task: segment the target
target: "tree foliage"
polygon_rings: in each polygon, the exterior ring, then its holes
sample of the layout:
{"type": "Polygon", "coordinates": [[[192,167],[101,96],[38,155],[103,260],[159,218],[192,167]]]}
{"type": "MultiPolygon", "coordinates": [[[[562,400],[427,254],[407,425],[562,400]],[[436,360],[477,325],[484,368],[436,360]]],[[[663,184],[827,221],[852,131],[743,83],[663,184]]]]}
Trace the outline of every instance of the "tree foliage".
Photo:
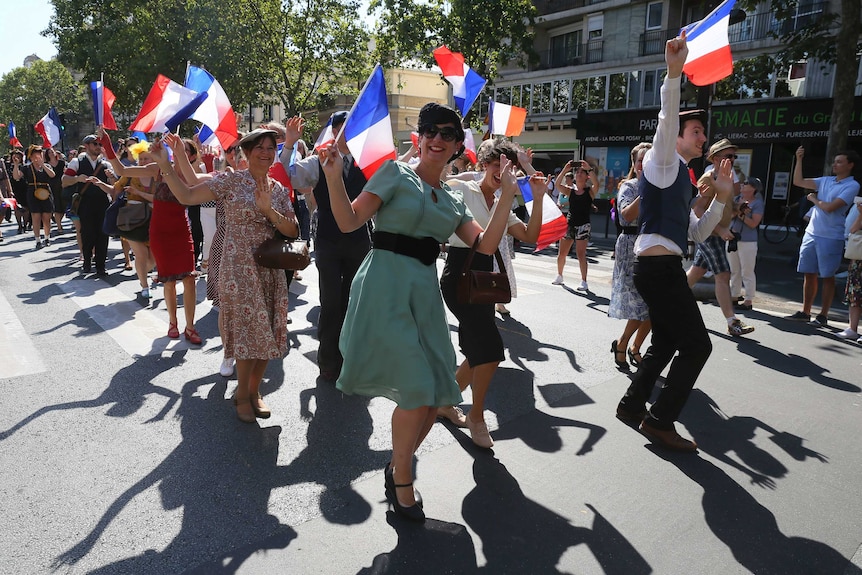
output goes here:
{"type": "Polygon", "coordinates": [[[772,82],[777,73],[778,68],[776,62],[771,56],[764,54],[759,56],[735,62],[732,75],[716,83],[714,99],[719,100],[778,97],[786,97],[791,95],[788,84],[784,78],[776,78],[775,94],[772,94],[772,82]]]}
{"type": "Polygon", "coordinates": [[[291,112],[315,106],[317,97],[324,95],[345,77],[352,81],[367,69],[368,36],[358,15],[357,1],[317,0],[164,0],[157,2],[141,2],[137,0],[52,0],[56,12],[45,34],[56,41],[59,60],[72,68],[83,72],[87,81],[104,74],[106,84],[117,96],[116,110],[130,119],[134,117],[159,72],[182,84],[187,62],[204,67],[216,77],[237,110],[253,105],[281,103],[291,112]]]}
{"type": "MultiPolygon", "coordinates": [[[[15,68],[0,79],[0,118],[5,123],[11,120],[15,123],[19,139],[25,146],[34,143],[41,143],[41,138],[35,134],[33,127],[48,111],[51,107],[55,107],[60,114],[83,114],[87,108],[87,100],[82,88],[63,65],[55,61],[44,61],[38,60],[29,67],[15,68]]],[[[8,146],[8,139],[3,137],[0,141],[0,149],[6,150],[8,146]]]]}
{"type": "Polygon", "coordinates": [[[508,62],[524,66],[539,59],[533,47],[534,34],[532,30],[537,12],[533,3],[527,0],[488,0],[480,2],[465,0],[373,0],[370,7],[381,12],[376,29],[376,55],[383,65],[400,65],[405,62],[414,61],[429,66],[434,63],[432,50],[443,44],[454,51],[463,53],[469,66],[493,84],[499,66],[508,62]]]}

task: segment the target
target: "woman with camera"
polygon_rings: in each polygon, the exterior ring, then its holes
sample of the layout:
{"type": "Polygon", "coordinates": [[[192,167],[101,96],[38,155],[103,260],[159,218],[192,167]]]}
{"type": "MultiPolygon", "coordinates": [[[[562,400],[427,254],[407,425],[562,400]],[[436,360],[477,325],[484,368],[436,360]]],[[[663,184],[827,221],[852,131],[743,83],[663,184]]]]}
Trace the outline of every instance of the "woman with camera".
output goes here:
{"type": "Polygon", "coordinates": [[[731,230],[734,234],[734,239],[728,242],[728,258],[731,269],[730,288],[735,310],[752,310],[756,287],[755,267],[758,248],[758,227],[764,215],[764,203],[761,195],[763,188],[761,180],[755,177],[749,177],[742,183],[741,192],[734,200],[734,219],[731,225],[731,230]],[[745,290],[744,301],[741,296],[743,286],[745,290]]]}

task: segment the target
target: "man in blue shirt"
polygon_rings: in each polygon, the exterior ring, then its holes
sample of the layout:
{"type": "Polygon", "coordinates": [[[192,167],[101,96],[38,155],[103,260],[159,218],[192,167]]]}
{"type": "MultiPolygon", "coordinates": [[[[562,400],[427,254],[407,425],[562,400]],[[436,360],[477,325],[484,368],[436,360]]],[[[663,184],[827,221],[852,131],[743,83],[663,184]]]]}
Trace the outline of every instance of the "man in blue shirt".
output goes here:
{"type": "Polygon", "coordinates": [[[826,326],[835,290],[835,275],[840,265],[844,249],[844,221],[847,210],[859,192],[860,186],[853,177],[853,171],[859,163],[859,155],[851,150],[837,153],[832,164],[833,177],[804,178],[802,174],[802,161],[806,150],[800,146],[796,152],[796,162],[792,185],[815,191],[805,197],[814,205],[811,218],[806,228],[800,249],[797,271],[804,274],[803,293],[803,309],[786,318],[795,321],[808,321],[819,326],[826,326]],[[822,279],[821,311],[814,320],[810,319],[811,309],[818,290],[818,277],[822,279]]]}

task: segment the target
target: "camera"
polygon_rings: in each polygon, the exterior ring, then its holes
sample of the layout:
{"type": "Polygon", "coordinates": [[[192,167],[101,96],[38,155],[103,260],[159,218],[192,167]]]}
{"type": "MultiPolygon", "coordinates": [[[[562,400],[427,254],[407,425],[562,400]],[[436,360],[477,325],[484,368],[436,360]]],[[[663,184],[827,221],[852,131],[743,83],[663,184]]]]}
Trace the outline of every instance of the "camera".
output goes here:
{"type": "Polygon", "coordinates": [[[737,232],[732,232],[733,236],[733,239],[728,241],[727,248],[727,252],[734,252],[738,250],[738,242],[741,238],[741,233],[737,232]]]}

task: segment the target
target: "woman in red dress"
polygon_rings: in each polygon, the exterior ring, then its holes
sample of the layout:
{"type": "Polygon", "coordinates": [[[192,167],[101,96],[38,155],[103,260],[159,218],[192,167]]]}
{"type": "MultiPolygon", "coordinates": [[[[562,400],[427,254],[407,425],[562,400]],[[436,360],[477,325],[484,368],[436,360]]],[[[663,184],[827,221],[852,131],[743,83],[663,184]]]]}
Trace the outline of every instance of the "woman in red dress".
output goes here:
{"type": "Polygon", "coordinates": [[[126,176],[144,178],[148,177],[156,179],[149,233],[150,248],[156,263],[158,279],[164,286],[164,298],[169,316],[168,338],[177,339],[181,336],[178,327],[176,281],[183,281],[184,311],[186,325],[183,335],[190,343],[200,345],[202,341],[194,325],[196,298],[196,278],[194,252],[191,230],[185,206],[179,203],[166,184],[162,182],[158,164],[154,162],[143,166],[124,166],[116,157],[107,135],[100,131],[103,141],[103,149],[112,156],[108,158],[118,177],[126,176]]]}

